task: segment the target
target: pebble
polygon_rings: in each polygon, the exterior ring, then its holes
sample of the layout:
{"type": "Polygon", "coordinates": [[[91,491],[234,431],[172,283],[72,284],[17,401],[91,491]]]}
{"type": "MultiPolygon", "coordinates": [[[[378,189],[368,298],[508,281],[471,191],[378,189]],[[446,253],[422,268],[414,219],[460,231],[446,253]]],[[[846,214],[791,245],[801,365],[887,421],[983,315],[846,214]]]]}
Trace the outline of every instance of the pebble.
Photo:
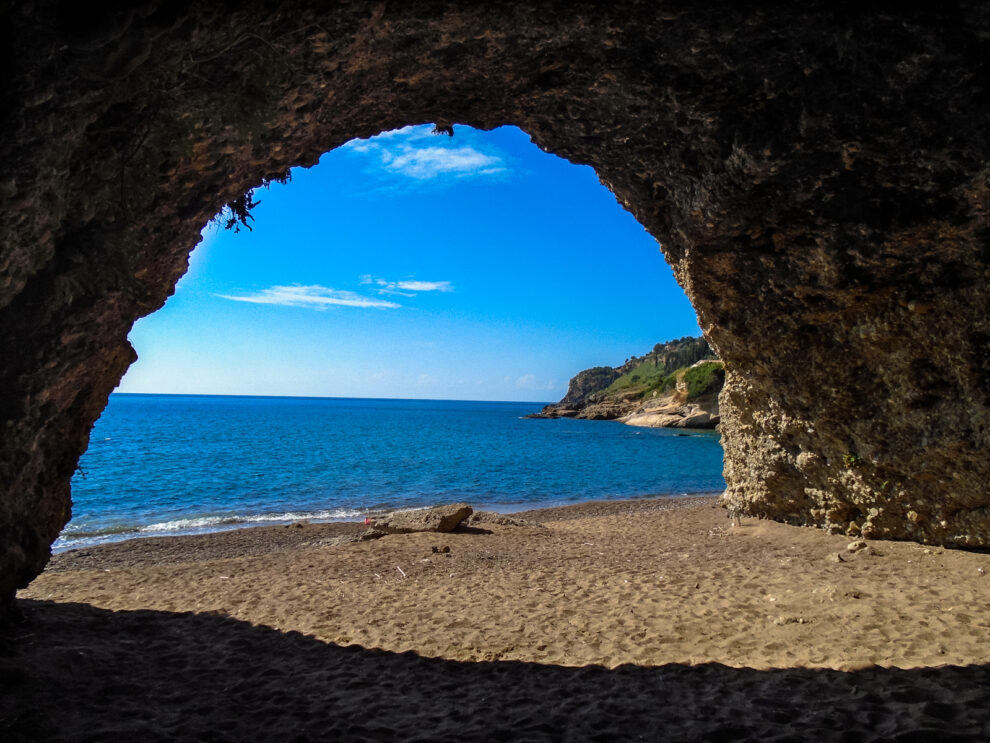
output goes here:
{"type": "Polygon", "coordinates": [[[808,624],[812,620],[802,617],[797,617],[780,615],[773,620],[773,624],[780,626],[791,624],[808,624]]]}

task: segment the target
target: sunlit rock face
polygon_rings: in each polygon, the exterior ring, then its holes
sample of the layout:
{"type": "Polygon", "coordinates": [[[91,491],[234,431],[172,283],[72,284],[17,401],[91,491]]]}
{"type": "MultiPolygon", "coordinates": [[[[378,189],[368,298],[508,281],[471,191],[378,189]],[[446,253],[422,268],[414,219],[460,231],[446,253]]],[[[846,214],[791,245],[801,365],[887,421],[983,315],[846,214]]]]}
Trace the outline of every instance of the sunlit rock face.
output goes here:
{"type": "Polygon", "coordinates": [[[95,419],[134,355],[125,337],[135,319],[160,307],[184,271],[203,224],[225,203],[292,165],[311,165],[322,153],[351,139],[413,123],[519,125],[544,149],[594,168],[619,201],[658,239],[728,372],[721,404],[729,500],[751,514],[871,536],[975,546],[990,544],[988,225],[987,67],[990,18],[985,3],[963,1],[927,15],[831,8],[832,2],[808,2],[761,12],[697,2],[592,4],[409,2],[219,4],[151,1],[98,14],[83,3],[17,3],[4,13],[0,91],[0,240],[0,595],[8,597],[44,568],[53,539],[70,515],[69,481],[95,419]]]}

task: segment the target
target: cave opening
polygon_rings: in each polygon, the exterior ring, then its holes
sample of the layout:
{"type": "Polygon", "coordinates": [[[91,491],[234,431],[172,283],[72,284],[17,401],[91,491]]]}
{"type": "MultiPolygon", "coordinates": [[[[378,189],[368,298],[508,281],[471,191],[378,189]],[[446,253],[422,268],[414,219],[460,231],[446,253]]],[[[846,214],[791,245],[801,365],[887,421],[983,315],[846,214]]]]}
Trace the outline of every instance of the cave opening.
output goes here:
{"type": "Polygon", "coordinates": [[[623,379],[635,386],[644,367],[657,375],[654,345],[699,333],[693,310],[654,240],[599,182],[593,170],[543,152],[515,126],[486,131],[458,125],[439,137],[433,125],[418,125],[352,141],[325,154],[315,166],[291,170],[290,179],[251,191],[254,208],[233,220],[229,206],[211,222],[190,257],[190,268],[162,309],[138,321],[129,336],[138,356],[98,421],[73,482],[73,517],[54,546],[59,551],[128,538],[196,533],[294,521],[350,519],[397,508],[416,508],[462,500],[503,510],[581,500],[722,491],[721,452],[715,431],[696,432],[688,442],[646,428],[605,435],[583,452],[560,444],[561,428],[518,420],[563,397],[569,379],[586,367],[635,366],[623,379]],[[477,428],[500,424],[504,451],[458,422],[456,438],[399,436],[386,446],[376,439],[369,415],[391,417],[393,428],[416,425],[385,402],[401,403],[407,416],[471,415],[477,428]],[[552,459],[572,477],[549,476],[542,463],[552,459]],[[263,433],[253,425],[256,416],[266,420],[263,433]],[[351,432],[327,437],[329,427],[351,432]]]}

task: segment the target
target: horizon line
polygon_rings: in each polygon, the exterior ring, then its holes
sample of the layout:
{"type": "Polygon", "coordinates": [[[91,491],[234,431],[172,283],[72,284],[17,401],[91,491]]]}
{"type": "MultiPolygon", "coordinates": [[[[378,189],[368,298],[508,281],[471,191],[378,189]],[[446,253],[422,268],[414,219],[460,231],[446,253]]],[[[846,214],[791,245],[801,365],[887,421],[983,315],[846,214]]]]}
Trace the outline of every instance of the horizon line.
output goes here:
{"type": "Polygon", "coordinates": [[[155,396],[193,397],[239,397],[273,399],[303,399],[326,400],[361,400],[394,401],[455,402],[485,402],[543,404],[553,404],[554,401],[504,400],[446,398],[401,398],[379,397],[339,396],[304,395],[277,395],[255,394],[213,393],[179,393],[157,392],[133,392],[119,391],[115,389],[110,395],[155,396]]]}

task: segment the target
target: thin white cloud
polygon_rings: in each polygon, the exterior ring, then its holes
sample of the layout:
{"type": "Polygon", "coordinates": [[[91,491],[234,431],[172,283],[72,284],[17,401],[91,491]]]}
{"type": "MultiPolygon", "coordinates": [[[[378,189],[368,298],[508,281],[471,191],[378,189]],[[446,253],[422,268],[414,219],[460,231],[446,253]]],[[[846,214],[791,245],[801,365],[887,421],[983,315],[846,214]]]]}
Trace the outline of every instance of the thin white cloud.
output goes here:
{"type": "Polygon", "coordinates": [[[430,281],[406,280],[396,282],[397,288],[409,291],[418,292],[428,292],[432,291],[447,292],[454,291],[450,281],[430,281]]]}
{"type": "Polygon", "coordinates": [[[251,294],[239,295],[218,294],[217,296],[235,301],[295,307],[302,307],[321,310],[336,306],[363,308],[397,308],[402,306],[394,302],[361,295],[354,292],[315,285],[307,286],[299,285],[273,286],[251,294]]]}
{"type": "MultiPolygon", "coordinates": [[[[462,178],[499,175],[508,172],[508,166],[503,156],[493,148],[484,146],[476,142],[463,144],[460,139],[433,135],[431,125],[406,127],[382,133],[369,139],[349,141],[341,148],[370,159],[378,172],[397,175],[417,181],[431,181],[443,176],[462,178]]],[[[471,131],[462,127],[462,137],[471,131]]]]}
{"type": "Polygon", "coordinates": [[[412,149],[391,157],[383,164],[386,169],[415,179],[430,179],[443,174],[450,174],[458,176],[495,174],[504,170],[500,158],[479,152],[471,146],[457,148],[435,147],[426,147],[419,149],[412,149]]]}
{"type": "Polygon", "coordinates": [[[421,292],[453,292],[453,286],[450,281],[426,281],[410,279],[396,281],[392,281],[368,275],[364,275],[360,277],[360,284],[373,286],[379,294],[396,295],[412,297],[421,292]]]}

